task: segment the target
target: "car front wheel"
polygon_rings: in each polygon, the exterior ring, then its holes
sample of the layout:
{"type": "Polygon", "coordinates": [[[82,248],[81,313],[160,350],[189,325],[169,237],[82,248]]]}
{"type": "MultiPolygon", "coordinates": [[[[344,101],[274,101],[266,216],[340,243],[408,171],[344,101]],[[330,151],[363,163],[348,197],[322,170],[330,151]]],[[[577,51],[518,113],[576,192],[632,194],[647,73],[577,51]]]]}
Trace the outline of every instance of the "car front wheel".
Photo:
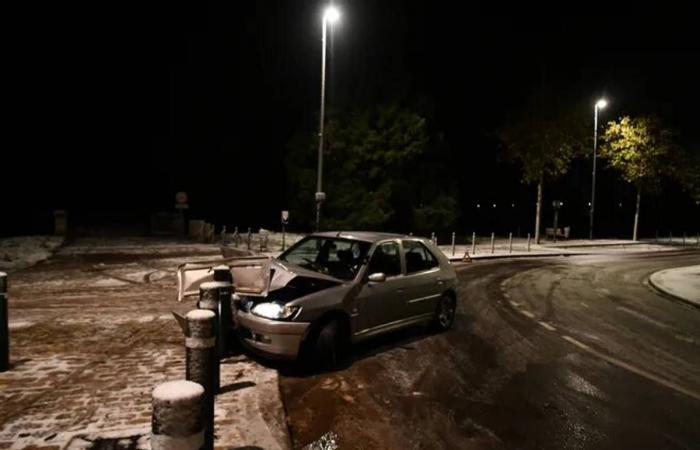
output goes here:
{"type": "Polygon", "coordinates": [[[314,352],[314,359],[318,368],[328,369],[333,367],[337,364],[339,349],[339,324],[335,319],[325,324],[320,330],[316,340],[314,352]]]}

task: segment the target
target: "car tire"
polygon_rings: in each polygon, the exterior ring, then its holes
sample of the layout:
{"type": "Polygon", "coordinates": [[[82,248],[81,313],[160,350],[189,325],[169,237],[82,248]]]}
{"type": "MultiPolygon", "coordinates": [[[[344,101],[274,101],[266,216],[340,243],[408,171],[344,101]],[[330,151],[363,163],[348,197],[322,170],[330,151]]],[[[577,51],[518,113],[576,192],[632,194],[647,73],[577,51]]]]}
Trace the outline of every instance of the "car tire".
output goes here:
{"type": "Polygon", "coordinates": [[[317,367],[323,369],[327,369],[335,367],[339,359],[340,345],[340,327],[337,320],[331,320],[323,325],[319,331],[316,339],[314,351],[314,361],[317,367]]]}
{"type": "Polygon", "coordinates": [[[446,331],[452,327],[456,313],[456,299],[451,295],[447,294],[443,294],[438,303],[433,322],[434,328],[438,331],[446,331]]]}

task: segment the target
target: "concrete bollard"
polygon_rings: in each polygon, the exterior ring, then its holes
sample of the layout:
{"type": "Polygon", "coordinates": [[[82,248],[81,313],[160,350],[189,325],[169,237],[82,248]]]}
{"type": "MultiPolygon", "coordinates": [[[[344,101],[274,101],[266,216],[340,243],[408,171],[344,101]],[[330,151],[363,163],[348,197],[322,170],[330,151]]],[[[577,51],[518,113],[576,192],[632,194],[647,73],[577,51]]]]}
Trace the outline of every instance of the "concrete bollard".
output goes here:
{"type": "MultiPolygon", "coordinates": [[[[230,340],[232,326],[231,305],[232,287],[231,283],[223,281],[213,281],[200,284],[200,296],[198,308],[208,310],[214,312],[216,316],[216,355],[219,360],[224,357],[231,343],[230,340]]],[[[219,373],[217,369],[216,380],[216,385],[217,393],[220,386],[219,373]]]]}
{"type": "Polygon", "coordinates": [[[511,231],[509,234],[509,253],[512,253],[513,241],[513,234],[511,231]]]}
{"type": "Polygon", "coordinates": [[[10,367],[9,350],[8,301],[7,291],[8,289],[7,274],[3,272],[0,272],[0,372],[8,371],[10,367]]]}
{"type": "Polygon", "coordinates": [[[437,245],[436,236],[436,235],[433,231],[431,234],[431,239],[430,237],[431,242],[435,245],[437,245]]]}
{"type": "Polygon", "coordinates": [[[64,210],[56,210],[52,213],[54,213],[54,234],[57,235],[62,236],[66,235],[67,231],[68,224],[67,217],[67,212],[64,210]]]}
{"type": "Polygon", "coordinates": [[[249,226],[247,234],[247,249],[250,250],[251,246],[251,240],[252,238],[251,229],[249,226]]]}
{"type": "Polygon", "coordinates": [[[492,232],[491,237],[491,254],[495,253],[494,252],[495,246],[495,233],[492,232]]]}
{"type": "Polygon", "coordinates": [[[204,425],[202,416],[204,389],[201,385],[190,381],[181,380],[167,382],[159,385],[152,391],[152,417],[151,450],[210,450],[214,447],[204,447],[204,425]]]}
{"type": "Polygon", "coordinates": [[[531,235],[529,232],[527,235],[527,252],[530,252],[531,248],[531,235]]]}
{"type": "Polygon", "coordinates": [[[186,380],[197,383],[204,388],[203,409],[205,448],[209,449],[213,448],[214,434],[213,424],[214,420],[214,410],[216,390],[215,381],[215,374],[219,372],[219,361],[216,355],[215,343],[216,339],[216,316],[214,312],[200,309],[190,311],[186,316],[188,333],[185,341],[186,351],[186,380]]]}
{"type": "Polygon", "coordinates": [[[455,244],[456,234],[454,231],[452,234],[451,246],[452,248],[452,256],[456,255],[455,254],[455,244]]]}
{"type": "Polygon", "coordinates": [[[472,234],[472,255],[475,255],[476,253],[476,234],[474,231],[472,234]]]}

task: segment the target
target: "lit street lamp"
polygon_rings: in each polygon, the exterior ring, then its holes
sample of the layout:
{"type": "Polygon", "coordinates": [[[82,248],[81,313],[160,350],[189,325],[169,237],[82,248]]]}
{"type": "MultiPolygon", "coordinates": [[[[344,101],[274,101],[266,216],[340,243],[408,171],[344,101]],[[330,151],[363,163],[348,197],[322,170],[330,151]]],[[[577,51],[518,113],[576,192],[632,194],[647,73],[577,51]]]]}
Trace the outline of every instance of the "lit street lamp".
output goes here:
{"type": "Polygon", "coordinates": [[[319,132],[318,166],[317,175],[317,189],[315,195],[316,207],[316,229],[320,231],[320,223],[321,205],[325,198],[325,194],[322,189],[323,159],[323,144],[325,105],[325,85],[326,63],[326,44],[327,26],[334,23],[340,18],[340,14],[337,8],[330,6],[325,9],[323,16],[322,31],[322,58],[321,81],[320,111],[319,132]]]}
{"type": "Polygon", "coordinates": [[[595,197],[596,172],[597,150],[598,117],[599,110],[605,108],[608,102],[604,99],[599,99],[596,103],[594,109],[594,130],[593,153],[592,183],[592,189],[590,205],[590,215],[589,238],[591,240],[593,239],[594,219],[595,197]]]}

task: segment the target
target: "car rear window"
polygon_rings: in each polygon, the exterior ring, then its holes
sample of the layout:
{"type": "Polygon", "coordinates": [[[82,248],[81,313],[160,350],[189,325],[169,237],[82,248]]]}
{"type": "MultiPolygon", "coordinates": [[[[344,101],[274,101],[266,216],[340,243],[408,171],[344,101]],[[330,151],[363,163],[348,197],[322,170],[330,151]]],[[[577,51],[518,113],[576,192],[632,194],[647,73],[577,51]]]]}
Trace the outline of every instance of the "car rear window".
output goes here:
{"type": "Polygon", "coordinates": [[[438,262],[434,255],[427,249],[425,245],[418,241],[410,240],[405,240],[403,243],[404,252],[406,263],[406,270],[407,274],[429,270],[438,266],[438,262]]]}

